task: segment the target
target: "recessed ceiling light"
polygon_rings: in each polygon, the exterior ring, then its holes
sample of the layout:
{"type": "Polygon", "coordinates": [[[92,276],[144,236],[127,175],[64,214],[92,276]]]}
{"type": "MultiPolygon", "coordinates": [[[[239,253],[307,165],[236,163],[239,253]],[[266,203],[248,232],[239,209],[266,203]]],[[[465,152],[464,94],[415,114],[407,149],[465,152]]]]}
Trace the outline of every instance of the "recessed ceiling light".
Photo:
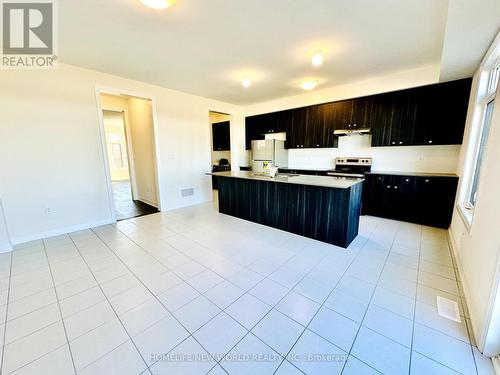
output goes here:
{"type": "Polygon", "coordinates": [[[312,65],[315,66],[319,66],[323,63],[324,59],[322,52],[318,51],[314,53],[312,57],[312,65]]]}
{"type": "Polygon", "coordinates": [[[304,81],[299,84],[300,87],[306,90],[311,90],[315,88],[318,84],[319,83],[318,80],[307,80],[309,81],[304,81]]]}
{"type": "Polygon", "coordinates": [[[244,77],[241,82],[243,87],[247,88],[251,86],[251,82],[252,83],[250,78],[248,77],[244,77]]]}
{"type": "Polygon", "coordinates": [[[175,0],[140,0],[143,4],[151,8],[159,10],[168,8],[174,4],[175,0]]]}

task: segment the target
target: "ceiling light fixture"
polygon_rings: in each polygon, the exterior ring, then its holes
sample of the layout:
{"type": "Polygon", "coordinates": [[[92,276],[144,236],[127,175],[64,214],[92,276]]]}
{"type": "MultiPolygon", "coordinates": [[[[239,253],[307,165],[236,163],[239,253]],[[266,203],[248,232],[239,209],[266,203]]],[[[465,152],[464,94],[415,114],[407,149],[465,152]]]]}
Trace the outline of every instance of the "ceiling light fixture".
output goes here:
{"type": "Polygon", "coordinates": [[[309,81],[304,81],[299,84],[299,86],[305,90],[311,90],[315,88],[318,84],[319,83],[318,80],[307,80],[309,81]]]}
{"type": "Polygon", "coordinates": [[[243,87],[247,88],[251,86],[251,82],[252,83],[250,78],[248,77],[244,77],[241,82],[243,87]]]}
{"type": "Polygon", "coordinates": [[[323,63],[324,59],[324,57],[321,51],[317,51],[313,54],[312,59],[312,65],[315,66],[319,66],[323,63]]]}
{"type": "Polygon", "coordinates": [[[140,0],[143,4],[151,8],[158,10],[166,9],[174,4],[175,0],[140,0]]]}

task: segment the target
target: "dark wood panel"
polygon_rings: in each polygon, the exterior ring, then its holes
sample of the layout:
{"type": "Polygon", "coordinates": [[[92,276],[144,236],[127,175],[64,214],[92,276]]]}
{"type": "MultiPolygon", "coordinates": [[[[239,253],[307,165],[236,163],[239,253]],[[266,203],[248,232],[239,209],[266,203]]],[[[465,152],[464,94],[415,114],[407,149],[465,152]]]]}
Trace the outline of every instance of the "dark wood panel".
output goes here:
{"type": "Polygon", "coordinates": [[[287,132],[286,148],[321,148],[338,146],[338,137],[333,136],[336,129],[352,129],[366,127],[372,128],[372,146],[393,146],[461,144],[464,130],[472,79],[465,79],[455,81],[334,102],[254,116],[246,117],[246,148],[251,149],[251,139],[263,139],[266,133],[287,132]]]}
{"type": "Polygon", "coordinates": [[[424,177],[370,174],[365,177],[365,187],[363,196],[362,209],[363,214],[405,221],[442,228],[448,228],[451,222],[458,181],[458,177],[438,177],[434,176],[424,177]]]}
{"type": "Polygon", "coordinates": [[[216,151],[230,151],[230,124],[229,120],[224,122],[214,123],[212,124],[213,150],[216,151]]]}
{"type": "Polygon", "coordinates": [[[341,189],[243,179],[224,177],[218,177],[219,195],[219,212],[237,217],[343,247],[347,247],[358,234],[359,218],[361,208],[362,182],[347,189],[341,189]]]}

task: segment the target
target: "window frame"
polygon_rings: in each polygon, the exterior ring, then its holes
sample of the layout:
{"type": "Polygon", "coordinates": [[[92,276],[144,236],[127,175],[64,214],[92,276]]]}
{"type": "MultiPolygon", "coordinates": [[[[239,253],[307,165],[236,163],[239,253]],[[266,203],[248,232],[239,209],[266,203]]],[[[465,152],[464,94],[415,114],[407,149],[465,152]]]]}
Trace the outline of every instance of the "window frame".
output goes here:
{"type": "Polygon", "coordinates": [[[465,174],[466,182],[463,186],[465,189],[461,195],[459,207],[463,218],[465,219],[466,223],[469,228],[472,224],[475,209],[477,205],[477,197],[473,204],[471,197],[474,186],[474,182],[477,178],[476,195],[480,185],[482,169],[482,162],[478,165],[480,153],[482,149],[481,145],[486,149],[488,142],[488,138],[484,143],[482,142],[484,135],[487,112],[487,108],[490,103],[495,101],[499,85],[500,72],[500,58],[498,58],[490,68],[484,70],[480,76],[479,88],[473,114],[473,119],[477,116],[478,120],[474,120],[472,125],[473,127],[471,137],[470,137],[466,159],[470,167],[469,173],[465,174]]]}

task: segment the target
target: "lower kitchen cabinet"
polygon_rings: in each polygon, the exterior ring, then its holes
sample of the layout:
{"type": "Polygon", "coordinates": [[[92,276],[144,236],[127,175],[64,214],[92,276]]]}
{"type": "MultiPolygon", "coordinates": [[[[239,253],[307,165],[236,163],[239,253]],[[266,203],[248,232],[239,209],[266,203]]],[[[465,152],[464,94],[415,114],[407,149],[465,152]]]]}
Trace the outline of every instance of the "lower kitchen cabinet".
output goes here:
{"type": "Polygon", "coordinates": [[[411,176],[380,174],[368,174],[365,178],[362,208],[363,214],[410,222],[442,228],[448,228],[450,224],[454,205],[458,181],[458,176],[411,176]]]}

